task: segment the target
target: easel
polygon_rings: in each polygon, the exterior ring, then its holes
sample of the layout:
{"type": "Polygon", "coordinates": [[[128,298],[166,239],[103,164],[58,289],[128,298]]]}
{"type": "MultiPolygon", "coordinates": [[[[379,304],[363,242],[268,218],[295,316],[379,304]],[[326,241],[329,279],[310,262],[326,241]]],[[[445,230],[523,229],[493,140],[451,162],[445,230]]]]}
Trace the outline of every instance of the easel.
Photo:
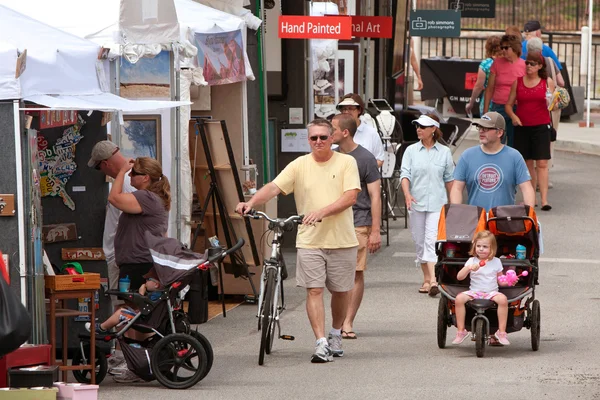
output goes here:
{"type": "MultiPolygon", "coordinates": [[[[192,118],[196,121],[194,125],[196,140],[200,136],[203,146],[208,168],[208,175],[210,179],[209,189],[205,197],[203,206],[201,210],[199,223],[195,230],[191,245],[193,249],[197,239],[201,231],[205,217],[209,207],[212,202],[214,233],[217,237],[219,233],[217,214],[217,210],[220,217],[224,235],[228,248],[233,246],[237,241],[237,237],[230,217],[225,206],[225,202],[218,187],[217,174],[207,137],[206,120],[203,118],[192,118]]],[[[243,195],[232,148],[226,126],[225,121],[220,121],[223,136],[229,159],[230,166],[237,188],[239,200],[243,201],[243,195]]],[[[229,261],[234,266],[234,271],[238,271],[240,267],[244,269],[250,283],[254,297],[257,298],[257,294],[246,260],[241,250],[230,255],[229,261]]],[[[247,230],[255,264],[259,265],[258,253],[249,219],[245,218],[245,225],[247,230]]],[[[221,289],[219,296],[222,304],[223,316],[226,317],[226,310],[224,293],[223,278],[224,269],[223,263],[219,263],[219,281],[221,289]]],[[[197,151],[197,145],[194,150],[197,151]]],[[[198,195],[200,194],[197,187],[198,195]]]]}

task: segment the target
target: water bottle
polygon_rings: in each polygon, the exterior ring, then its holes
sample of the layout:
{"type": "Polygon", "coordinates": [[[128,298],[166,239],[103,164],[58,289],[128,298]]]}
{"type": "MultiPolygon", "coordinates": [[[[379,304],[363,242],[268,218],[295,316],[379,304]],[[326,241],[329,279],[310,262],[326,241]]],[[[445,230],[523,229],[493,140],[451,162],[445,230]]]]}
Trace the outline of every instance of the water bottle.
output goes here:
{"type": "Polygon", "coordinates": [[[120,278],[119,281],[119,291],[122,292],[128,292],[130,287],[130,280],[128,275],[124,278],[120,278]]]}
{"type": "Polygon", "coordinates": [[[551,104],[553,99],[553,94],[549,89],[546,91],[546,95],[547,107],[550,107],[551,104]]]}
{"type": "Polygon", "coordinates": [[[516,259],[521,260],[525,260],[526,258],[526,247],[522,245],[518,244],[516,248],[516,259]]]}

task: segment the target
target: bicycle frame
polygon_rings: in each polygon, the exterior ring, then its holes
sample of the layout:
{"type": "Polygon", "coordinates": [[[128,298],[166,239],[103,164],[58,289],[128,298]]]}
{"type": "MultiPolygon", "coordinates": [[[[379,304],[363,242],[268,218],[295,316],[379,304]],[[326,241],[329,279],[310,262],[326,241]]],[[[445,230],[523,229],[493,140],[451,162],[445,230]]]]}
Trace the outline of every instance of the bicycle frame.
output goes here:
{"type": "MultiPolygon", "coordinates": [[[[272,308],[273,306],[272,313],[278,326],[278,333],[280,333],[278,303],[281,278],[281,265],[279,261],[281,240],[283,233],[282,231],[274,231],[274,236],[271,244],[272,246],[271,257],[263,262],[263,268],[261,273],[260,288],[260,292],[258,302],[257,318],[261,317],[263,312],[262,307],[264,296],[265,283],[268,270],[276,269],[276,277],[272,308]]],[[[283,294],[282,296],[282,305],[283,303],[283,294]]]]}

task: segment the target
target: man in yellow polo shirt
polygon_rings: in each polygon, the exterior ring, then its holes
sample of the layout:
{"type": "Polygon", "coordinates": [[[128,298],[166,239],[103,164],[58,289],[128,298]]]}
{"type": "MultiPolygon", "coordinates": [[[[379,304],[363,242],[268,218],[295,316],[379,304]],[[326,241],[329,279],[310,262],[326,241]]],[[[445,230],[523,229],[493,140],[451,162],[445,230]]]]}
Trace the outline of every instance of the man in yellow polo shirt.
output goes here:
{"type": "Polygon", "coordinates": [[[246,203],[239,203],[235,211],[239,213],[246,213],[257,205],[263,204],[281,193],[285,195],[293,193],[298,213],[304,215],[303,224],[299,226],[296,243],[297,249],[297,266],[296,273],[297,285],[307,289],[307,314],[317,341],[315,351],[310,361],[314,363],[322,363],[333,361],[333,356],[343,357],[341,329],[345,318],[350,292],[353,288],[358,244],[354,228],[352,208],[361,189],[357,163],[352,156],[335,152],[331,150],[333,129],[329,120],[317,119],[308,124],[308,138],[312,153],[299,157],[290,163],[274,180],[263,187],[246,203]],[[325,312],[323,294],[325,286],[331,292],[332,328],[327,339],[325,335],[325,312]]]}

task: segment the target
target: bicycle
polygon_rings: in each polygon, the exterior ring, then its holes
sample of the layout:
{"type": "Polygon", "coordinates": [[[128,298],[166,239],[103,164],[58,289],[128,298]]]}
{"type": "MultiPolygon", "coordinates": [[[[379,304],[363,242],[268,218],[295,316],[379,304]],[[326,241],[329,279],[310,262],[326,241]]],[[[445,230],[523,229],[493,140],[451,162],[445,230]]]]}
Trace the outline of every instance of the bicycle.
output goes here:
{"type": "Polygon", "coordinates": [[[280,320],[280,316],[285,307],[283,281],[281,275],[284,262],[280,249],[281,241],[284,232],[288,232],[293,231],[296,225],[302,222],[303,216],[292,216],[285,219],[281,218],[277,218],[273,219],[263,212],[252,210],[244,216],[249,218],[258,219],[264,218],[269,221],[268,230],[274,232],[274,234],[271,244],[272,249],[270,258],[264,260],[261,276],[257,315],[258,321],[258,330],[261,331],[261,338],[258,364],[263,366],[265,353],[270,355],[275,335],[275,327],[277,327],[278,334],[278,338],[285,340],[294,340],[294,336],[281,334],[280,320]]]}

